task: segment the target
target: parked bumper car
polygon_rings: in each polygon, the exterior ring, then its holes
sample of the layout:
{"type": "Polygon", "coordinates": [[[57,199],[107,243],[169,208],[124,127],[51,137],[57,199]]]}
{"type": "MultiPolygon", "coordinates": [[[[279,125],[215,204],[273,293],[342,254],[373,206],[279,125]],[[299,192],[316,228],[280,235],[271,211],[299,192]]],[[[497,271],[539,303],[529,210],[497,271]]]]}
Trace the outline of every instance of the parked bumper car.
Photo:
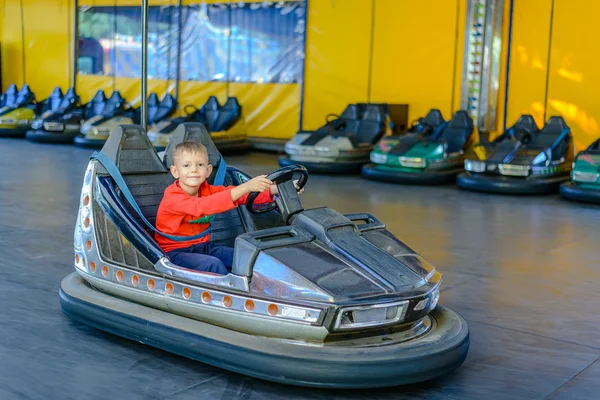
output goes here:
{"type": "Polygon", "coordinates": [[[0,97],[0,137],[23,137],[29,128],[34,119],[37,106],[35,103],[35,96],[26,83],[19,91],[15,85],[10,85],[6,92],[0,97]]]}
{"type": "Polygon", "coordinates": [[[525,133],[521,140],[515,139],[504,140],[500,143],[489,154],[485,151],[473,152],[464,163],[465,172],[458,177],[457,184],[464,189],[496,193],[519,194],[541,194],[555,192],[559,189],[560,184],[568,180],[575,154],[573,138],[570,129],[566,124],[562,117],[551,117],[538,134],[531,126],[531,133],[525,133]]]}
{"type": "Polygon", "coordinates": [[[560,192],[563,197],[572,200],[600,204],[600,138],[590,145],[586,150],[581,152],[576,156],[571,176],[571,180],[562,184],[560,188],[560,192]]]}
{"type": "Polygon", "coordinates": [[[325,125],[313,132],[301,131],[286,143],[285,148],[286,154],[279,158],[279,166],[285,166],[299,164],[305,166],[308,171],[316,173],[356,173],[369,159],[369,154],[376,142],[386,134],[391,134],[389,115],[386,104],[349,104],[340,116],[330,114],[325,125]]]}
{"type": "Polygon", "coordinates": [[[135,111],[127,107],[125,101],[119,92],[115,91],[111,95],[103,104],[103,108],[101,113],[83,121],[79,134],[75,136],[74,143],[79,146],[94,148],[101,148],[104,144],[109,136],[111,131],[119,125],[126,124],[133,124],[135,116],[135,111]]]}
{"type": "Polygon", "coordinates": [[[48,143],[71,143],[74,137],[79,131],[84,113],[84,109],[80,102],[80,99],[72,87],[63,95],[60,87],[56,87],[49,98],[40,104],[39,117],[32,122],[31,129],[27,131],[26,138],[32,141],[48,143]]]}
{"type": "Polygon", "coordinates": [[[161,151],[165,149],[169,142],[178,125],[185,122],[199,122],[203,123],[210,133],[214,143],[220,151],[237,152],[249,149],[249,144],[245,129],[245,125],[242,113],[242,108],[235,97],[229,97],[224,105],[220,106],[216,97],[211,96],[200,110],[196,109],[191,106],[186,106],[187,109],[191,109],[188,115],[169,120],[165,120],[159,123],[155,123],[148,129],[148,135],[156,148],[161,151]]]}
{"type": "Polygon", "coordinates": [[[442,184],[454,181],[457,174],[463,171],[463,161],[465,152],[475,140],[473,135],[474,128],[472,120],[465,111],[458,111],[446,125],[441,115],[436,117],[435,109],[430,120],[438,122],[431,128],[427,128],[425,134],[411,134],[399,137],[383,138],[370,155],[371,162],[362,167],[362,176],[368,179],[393,183],[424,184],[442,184]]]}
{"type": "Polygon", "coordinates": [[[209,183],[237,185],[251,178],[226,164],[202,124],[183,124],[178,127],[165,153],[166,162],[160,159],[141,127],[133,126],[116,127],[99,155],[92,158],[85,173],[75,231],[75,272],[63,279],[59,295],[63,311],[70,317],[96,328],[232,371],[262,379],[295,385],[336,388],[384,387],[423,381],[448,373],[461,365],[469,348],[469,332],[466,322],[456,313],[438,304],[442,276],[439,271],[388,231],[383,223],[370,214],[341,214],[329,208],[303,209],[292,180],[299,176],[298,186],[304,187],[309,173],[299,165],[285,167],[269,175],[281,192],[273,205],[254,206],[257,193],[251,194],[246,205],[214,217],[210,241],[235,247],[232,272],[225,276],[184,269],[172,263],[141,224],[142,216],[152,224],[165,188],[174,181],[167,169],[175,146],[183,140],[198,140],[209,149],[209,161],[214,167],[209,183]],[[124,200],[130,192],[134,200],[130,203],[124,200]]]}

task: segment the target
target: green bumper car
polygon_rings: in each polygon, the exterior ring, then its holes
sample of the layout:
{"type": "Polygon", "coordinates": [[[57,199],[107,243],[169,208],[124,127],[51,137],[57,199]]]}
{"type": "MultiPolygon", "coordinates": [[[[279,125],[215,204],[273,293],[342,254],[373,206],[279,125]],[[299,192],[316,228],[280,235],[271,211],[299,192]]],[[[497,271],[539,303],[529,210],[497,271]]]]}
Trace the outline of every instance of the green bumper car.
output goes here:
{"type": "Polygon", "coordinates": [[[475,140],[473,121],[465,111],[458,111],[447,124],[443,120],[439,114],[438,124],[428,128],[421,134],[414,133],[398,137],[391,137],[382,139],[370,155],[371,162],[362,168],[363,177],[373,180],[394,183],[421,184],[440,184],[453,182],[457,174],[463,171],[463,162],[465,152],[475,140]]]}
{"type": "Polygon", "coordinates": [[[561,195],[567,199],[572,200],[600,204],[600,138],[590,145],[586,150],[579,153],[576,157],[571,175],[571,181],[562,184],[560,188],[561,195]]]}
{"type": "Polygon", "coordinates": [[[0,98],[0,137],[24,137],[35,117],[37,106],[35,102],[35,96],[26,83],[19,91],[15,85],[10,85],[6,92],[0,98]]]}
{"type": "MultiPolygon", "coordinates": [[[[473,152],[467,158],[464,164],[465,172],[458,177],[457,182],[459,186],[464,189],[496,193],[517,194],[540,194],[556,192],[561,184],[568,179],[574,157],[574,146],[572,134],[562,117],[555,116],[550,118],[538,134],[536,127],[530,127],[528,132],[524,130],[522,125],[514,138],[504,140],[491,151],[486,151],[482,148],[475,147],[473,152]]],[[[532,116],[524,116],[520,118],[528,118],[533,120],[532,116]]]]}

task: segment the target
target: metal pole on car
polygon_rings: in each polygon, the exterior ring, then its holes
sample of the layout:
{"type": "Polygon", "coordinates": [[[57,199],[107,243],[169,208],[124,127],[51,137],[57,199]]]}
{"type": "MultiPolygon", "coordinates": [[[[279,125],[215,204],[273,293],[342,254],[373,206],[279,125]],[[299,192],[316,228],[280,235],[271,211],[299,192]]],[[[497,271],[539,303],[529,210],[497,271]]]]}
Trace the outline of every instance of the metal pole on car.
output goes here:
{"type": "Polygon", "coordinates": [[[79,36],[78,32],[79,26],[79,19],[78,0],[74,0],[74,11],[73,9],[74,17],[73,23],[74,37],[73,52],[72,69],[73,67],[72,74],[72,86],[75,91],[76,89],[76,80],[78,69],[78,58],[79,36]]]}
{"type": "Polygon", "coordinates": [[[142,0],[142,60],[141,83],[141,124],[145,131],[147,128],[147,101],[148,97],[147,92],[148,66],[148,0],[142,0]]]}

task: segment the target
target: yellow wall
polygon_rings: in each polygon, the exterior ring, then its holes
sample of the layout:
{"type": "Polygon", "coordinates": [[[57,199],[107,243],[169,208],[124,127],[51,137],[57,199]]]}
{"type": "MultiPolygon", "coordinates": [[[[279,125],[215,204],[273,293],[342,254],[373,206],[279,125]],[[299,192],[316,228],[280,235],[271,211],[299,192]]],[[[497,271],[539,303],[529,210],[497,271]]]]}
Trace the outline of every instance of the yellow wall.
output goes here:
{"type": "Polygon", "coordinates": [[[70,20],[72,5],[72,0],[23,0],[23,14],[25,47],[22,40],[21,10],[20,1],[5,1],[1,27],[2,55],[2,85],[5,89],[9,84],[14,83],[20,86],[26,81],[39,99],[47,97],[55,86],[61,86],[64,92],[70,85],[70,54],[72,39],[72,24],[70,20]],[[25,78],[23,74],[23,59],[25,59],[25,78]],[[39,73],[42,65],[43,72],[39,73]],[[23,55],[23,46],[25,51],[23,55]]]}
{"type": "Polygon", "coordinates": [[[550,116],[559,115],[563,117],[573,132],[578,150],[582,149],[599,137],[600,100],[597,89],[600,84],[600,58],[595,50],[600,32],[600,26],[594,17],[600,13],[600,3],[594,0],[538,0],[534,2],[527,0],[514,0],[513,25],[509,86],[507,125],[512,125],[521,114],[527,113],[532,114],[540,128],[550,116]],[[550,55],[547,53],[551,39],[550,55]]]}
{"type": "Polygon", "coordinates": [[[553,115],[561,115],[571,128],[579,149],[586,147],[600,136],[599,126],[600,110],[600,57],[597,50],[600,33],[600,25],[597,18],[600,13],[600,3],[594,0],[554,0],[554,15],[550,56],[550,62],[546,111],[547,118],[553,115]]]}
{"type": "Polygon", "coordinates": [[[326,115],[332,113],[340,114],[347,104],[368,101],[369,58],[372,20],[372,0],[345,0],[330,1],[308,0],[307,34],[304,85],[303,129],[315,129],[324,124],[326,115]]]}
{"type": "Polygon", "coordinates": [[[458,0],[403,1],[391,0],[375,0],[375,30],[373,52],[370,101],[375,102],[400,103],[409,103],[409,119],[413,120],[424,115],[432,108],[439,108],[446,119],[451,118],[452,108],[455,54],[456,46],[460,40],[456,36],[458,0]]]}
{"type": "Polygon", "coordinates": [[[544,122],[546,80],[548,57],[548,44],[550,32],[550,20],[552,0],[514,0],[513,13],[513,23],[511,45],[511,55],[509,77],[508,105],[507,110],[507,126],[511,126],[523,114],[532,114],[541,129],[544,122]]]}
{"type": "Polygon", "coordinates": [[[433,0],[425,2],[416,0],[365,0],[319,1],[309,1],[303,118],[303,129],[314,129],[324,124],[327,114],[341,112],[348,103],[365,102],[409,103],[409,120],[424,115],[432,107],[440,108],[446,118],[459,108],[465,7],[462,0],[433,0]]]}

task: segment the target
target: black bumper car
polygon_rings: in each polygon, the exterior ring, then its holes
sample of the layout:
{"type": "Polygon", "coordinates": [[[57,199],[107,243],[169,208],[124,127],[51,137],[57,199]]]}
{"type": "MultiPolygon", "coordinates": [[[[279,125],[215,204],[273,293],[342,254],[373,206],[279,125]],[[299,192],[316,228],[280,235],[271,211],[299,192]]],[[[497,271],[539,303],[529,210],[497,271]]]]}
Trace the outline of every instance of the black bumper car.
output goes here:
{"type": "Polygon", "coordinates": [[[35,117],[37,106],[34,95],[26,83],[19,91],[15,85],[10,85],[6,92],[0,97],[0,137],[4,137],[19,138],[24,137],[35,117]]]}
{"type": "Polygon", "coordinates": [[[63,96],[60,87],[56,87],[49,98],[40,104],[39,117],[31,123],[31,128],[26,134],[26,138],[31,141],[49,143],[72,143],[74,137],[79,131],[85,113],[79,97],[71,87],[63,96]]]}
{"type": "Polygon", "coordinates": [[[600,140],[595,140],[586,150],[581,152],[576,156],[571,176],[571,181],[566,182],[561,185],[560,192],[562,196],[570,200],[600,204],[600,140]]]}
{"type": "Polygon", "coordinates": [[[359,172],[361,167],[369,160],[369,154],[376,142],[386,134],[391,134],[392,127],[387,104],[368,104],[361,103],[348,105],[341,115],[330,114],[325,125],[315,131],[300,131],[285,144],[285,155],[279,157],[279,166],[286,166],[299,164],[304,166],[309,172],[334,174],[355,173],[359,172]]]}
{"type": "Polygon", "coordinates": [[[111,95],[103,104],[101,113],[83,121],[79,134],[75,136],[74,142],[77,146],[89,148],[101,148],[109,137],[111,131],[117,126],[124,124],[132,124],[136,116],[136,111],[127,105],[125,101],[119,92],[115,91],[111,95]]]}
{"type": "Polygon", "coordinates": [[[202,124],[181,124],[166,150],[165,161],[160,159],[143,130],[137,126],[116,127],[99,155],[93,156],[85,174],[75,231],[75,272],[63,279],[59,296],[64,313],[75,319],[105,331],[229,370],[262,379],[296,385],[332,388],[360,388],[393,386],[427,380],[447,373],[462,365],[469,347],[469,332],[466,322],[457,313],[437,304],[442,278],[437,269],[390,233],[380,221],[370,214],[340,214],[327,207],[304,210],[292,179],[299,175],[298,186],[304,187],[309,173],[299,165],[281,168],[268,176],[279,186],[280,195],[271,206],[256,208],[253,203],[258,193],[251,194],[246,205],[213,217],[210,241],[235,247],[233,267],[229,275],[218,275],[185,269],[170,262],[144,226],[153,222],[165,188],[174,181],[164,163],[169,165],[174,147],[183,140],[198,140],[209,149],[209,162],[215,167],[209,181],[214,184],[237,185],[251,178],[237,169],[227,167],[202,124]]]}
{"type": "Polygon", "coordinates": [[[480,148],[473,152],[464,162],[465,172],[457,178],[457,185],[463,189],[495,193],[516,194],[545,194],[558,191],[560,184],[568,180],[574,158],[574,142],[570,129],[566,124],[562,117],[551,117],[539,133],[531,116],[522,116],[513,128],[514,136],[507,134],[503,140],[488,149],[480,148]]]}
{"type": "Polygon", "coordinates": [[[444,184],[453,182],[457,174],[463,171],[462,165],[465,153],[475,139],[473,121],[465,111],[458,111],[449,122],[444,121],[438,110],[433,110],[425,117],[431,119],[423,133],[413,133],[405,136],[385,138],[380,141],[370,155],[371,163],[364,165],[362,169],[362,174],[366,179],[391,183],[396,183],[430,185],[444,184]]]}
{"type": "Polygon", "coordinates": [[[169,142],[178,125],[185,122],[202,122],[210,133],[214,143],[221,152],[240,152],[248,150],[250,146],[245,129],[245,124],[242,112],[242,108],[235,97],[229,97],[222,107],[215,96],[210,96],[206,103],[199,109],[189,105],[183,108],[187,115],[171,119],[167,119],[154,123],[148,130],[148,135],[151,141],[157,150],[161,151],[165,149],[169,142]]]}

